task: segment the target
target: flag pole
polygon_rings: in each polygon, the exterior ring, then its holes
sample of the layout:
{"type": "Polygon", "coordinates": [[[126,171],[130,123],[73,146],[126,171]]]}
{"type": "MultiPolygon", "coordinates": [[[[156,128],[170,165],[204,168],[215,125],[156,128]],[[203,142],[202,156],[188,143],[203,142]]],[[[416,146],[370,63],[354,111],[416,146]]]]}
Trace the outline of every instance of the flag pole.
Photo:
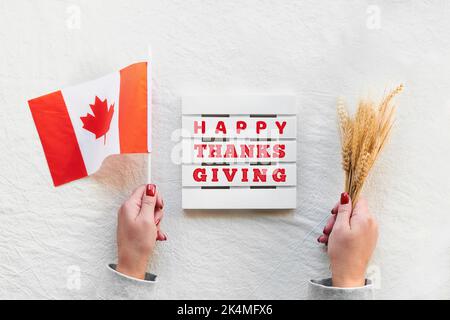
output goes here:
{"type": "Polygon", "coordinates": [[[152,183],[152,84],[152,77],[151,68],[153,60],[152,59],[152,50],[151,45],[148,45],[147,62],[147,142],[148,146],[147,173],[147,183],[152,183]]]}

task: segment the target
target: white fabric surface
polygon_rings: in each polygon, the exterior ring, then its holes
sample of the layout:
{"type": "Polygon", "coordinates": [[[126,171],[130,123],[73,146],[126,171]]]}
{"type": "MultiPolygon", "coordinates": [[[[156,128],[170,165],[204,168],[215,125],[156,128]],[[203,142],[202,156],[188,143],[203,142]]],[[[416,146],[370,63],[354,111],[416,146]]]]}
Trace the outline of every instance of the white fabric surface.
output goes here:
{"type": "Polygon", "coordinates": [[[126,292],[128,297],[167,298],[305,298],[309,279],[325,278],[329,275],[327,258],[316,240],[324,225],[317,226],[338,199],[342,184],[335,103],[338,96],[343,95],[353,106],[359,97],[368,93],[375,96],[389,86],[404,82],[407,88],[398,100],[400,107],[392,140],[373,172],[364,193],[380,223],[380,238],[370,271],[378,298],[450,298],[450,173],[450,68],[449,1],[236,1],[111,1],[0,0],[0,298],[94,298],[99,290],[126,292]],[[150,290],[137,293],[124,288],[112,288],[105,280],[105,264],[115,261],[116,210],[135,186],[146,182],[146,155],[111,156],[94,176],[57,188],[53,187],[42,149],[26,101],[41,94],[102,76],[145,57],[151,43],[154,65],[153,75],[154,137],[153,179],[164,196],[166,215],[162,225],[168,235],[168,242],[158,244],[150,270],[158,275],[158,283],[150,290]],[[170,137],[181,125],[180,96],[186,93],[296,93],[299,103],[298,178],[298,210],[282,212],[182,212],[181,207],[181,169],[170,158],[180,145],[170,137]],[[380,12],[378,25],[373,13],[380,12]]]}

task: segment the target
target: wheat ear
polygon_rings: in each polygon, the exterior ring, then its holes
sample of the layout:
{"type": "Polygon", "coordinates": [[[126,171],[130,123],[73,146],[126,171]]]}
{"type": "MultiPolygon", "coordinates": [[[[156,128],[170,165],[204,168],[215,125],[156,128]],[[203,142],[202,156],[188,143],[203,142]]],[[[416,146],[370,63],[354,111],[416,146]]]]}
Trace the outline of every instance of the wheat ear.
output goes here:
{"type": "Polygon", "coordinates": [[[360,100],[356,113],[354,117],[350,117],[344,104],[341,98],[338,102],[337,110],[338,114],[341,138],[342,167],[345,175],[345,189],[350,195],[355,205],[357,202],[369,173],[380,153],[386,144],[390,135],[393,125],[396,107],[392,105],[393,98],[403,91],[404,86],[401,84],[386,95],[377,106],[371,100],[360,100]]]}

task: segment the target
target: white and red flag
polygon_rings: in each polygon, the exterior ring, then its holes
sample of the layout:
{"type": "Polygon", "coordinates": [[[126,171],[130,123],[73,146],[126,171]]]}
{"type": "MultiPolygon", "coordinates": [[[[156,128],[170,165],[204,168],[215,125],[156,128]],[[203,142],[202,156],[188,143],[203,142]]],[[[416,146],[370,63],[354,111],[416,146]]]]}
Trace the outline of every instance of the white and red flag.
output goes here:
{"type": "Polygon", "coordinates": [[[95,80],[61,90],[28,101],[45,154],[53,181],[56,186],[84,177],[97,171],[106,157],[113,154],[130,153],[146,153],[151,151],[151,130],[150,63],[140,62],[129,66],[114,73],[95,80]]]}

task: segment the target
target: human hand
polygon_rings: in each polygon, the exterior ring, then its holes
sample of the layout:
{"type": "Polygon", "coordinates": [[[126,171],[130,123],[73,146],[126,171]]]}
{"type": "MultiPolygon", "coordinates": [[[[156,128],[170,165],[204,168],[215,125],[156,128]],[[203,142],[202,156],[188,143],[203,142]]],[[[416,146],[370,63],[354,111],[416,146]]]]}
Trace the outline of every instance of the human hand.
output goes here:
{"type": "Polygon", "coordinates": [[[160,222],[163,216],[163,201],[154,184],[149,184],[138,187],[124,203],[119,210],[118,215],[117,238],[118,254],[118,260],[117,271],[129,276],[144,280],[149,258],[153,252],[156,240],[164,241],[168,238],[160,229],[160,222]]]}
{"type": "Polygon", "coordinates": [[[367,201],[361,197],[352,211],[352,201],[347,193],[342,193],[340,201],[332,210],[332,215],[329,219],[323,231],[324,234],[317,238],[319,242],[328,245],[327,252],[330,259],[332,275],[332,283],[334,287],[359,287],[365,285],[365,278],[366,270],[373,252],[375,248],[378,236],[378,228],[377,223],[374,217],[369,211],[367,201]]]}

